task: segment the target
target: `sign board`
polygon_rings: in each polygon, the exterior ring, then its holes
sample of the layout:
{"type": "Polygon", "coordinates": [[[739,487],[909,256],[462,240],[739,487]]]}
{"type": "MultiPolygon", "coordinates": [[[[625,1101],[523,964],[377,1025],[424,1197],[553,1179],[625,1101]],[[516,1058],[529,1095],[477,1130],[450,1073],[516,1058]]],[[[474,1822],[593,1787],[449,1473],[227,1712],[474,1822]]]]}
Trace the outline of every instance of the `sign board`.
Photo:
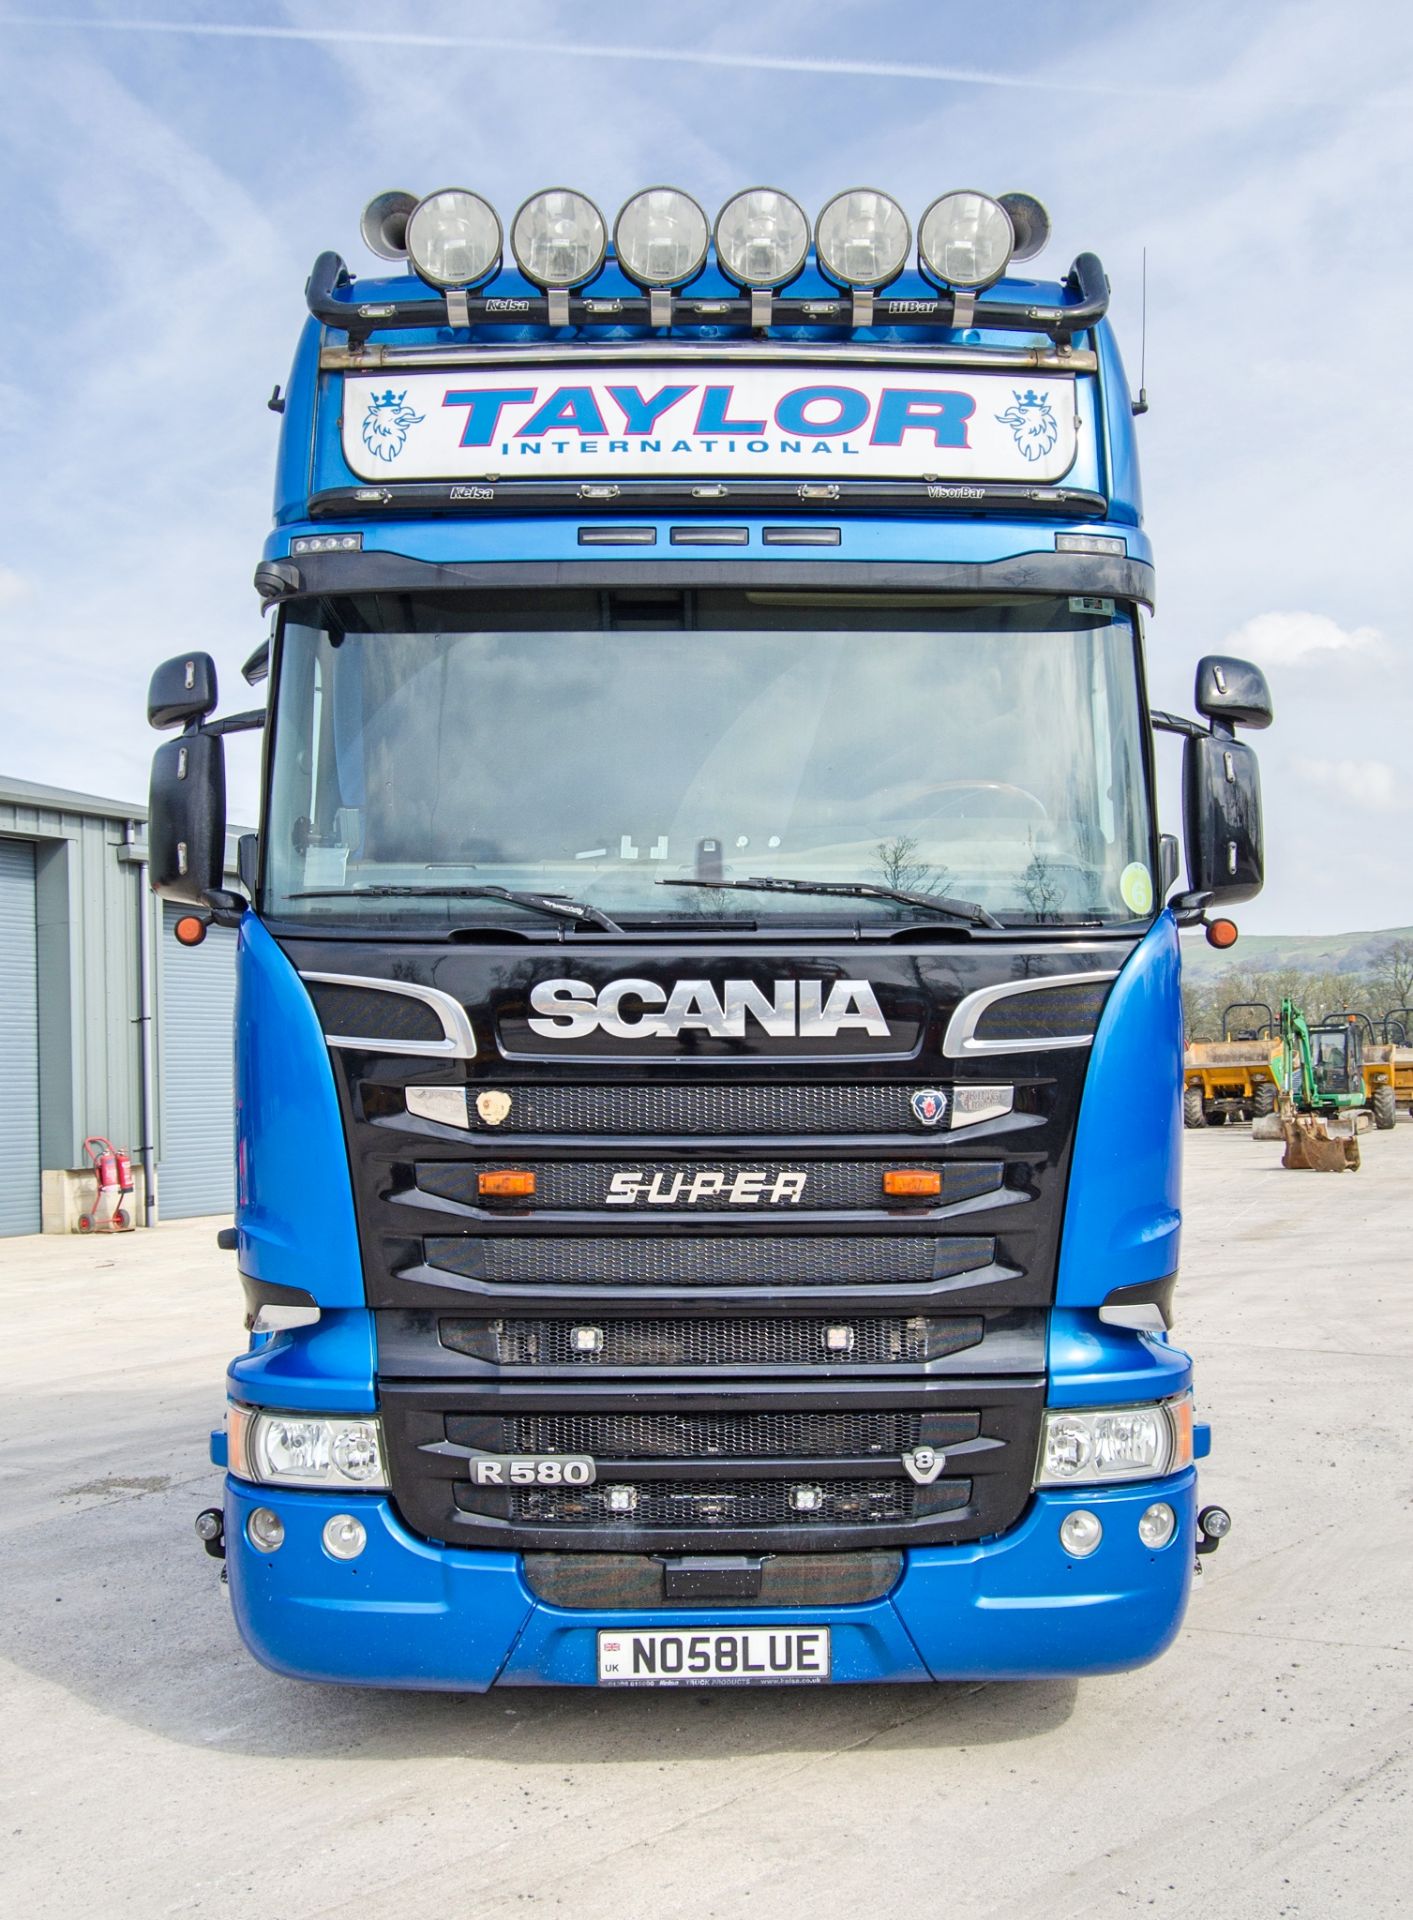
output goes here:
{"type": "Polygon", "coordinates": [[[1069,470],[1076,453],[1075,387],[1072,376],[807,364],[594,364],[346,375],[343,396],[342,448],[351,471],[365,481],[652,478],[903,479],[1054,484],[1069,470]]]}

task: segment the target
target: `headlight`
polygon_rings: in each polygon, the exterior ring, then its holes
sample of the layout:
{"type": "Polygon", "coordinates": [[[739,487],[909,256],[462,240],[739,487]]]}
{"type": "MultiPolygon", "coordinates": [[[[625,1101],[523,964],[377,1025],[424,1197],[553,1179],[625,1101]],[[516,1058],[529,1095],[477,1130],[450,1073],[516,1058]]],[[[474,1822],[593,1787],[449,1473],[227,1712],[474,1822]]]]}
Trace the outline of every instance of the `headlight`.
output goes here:
{"type": "Polygon", "coordinates": [[[653,187],[636,194],[621,208],[614,227],[614,247],[618,262],[628,276],[644,288],[676,288],[690,280],[704,264],[710,239],[706,214],[688,194],[669,187],[653,187]]]}
{"type": "Polygon", "coordinates": [[[902,207],[888,196],[868,188],[845,191],[827,203],[817,219],[815,234],[816,251],[823,270],[842,286],[878,290],[893,280],[905,265],[911,244],[911,228],[902,207]]]}
{"type": "Polygon", "coordinates": [[[770,187],[748,189],[729,200],[718,214],[715,235],[718,260],[729,276],[748,288],[770,288],[782,286],[795,277],[803,266],[809,247],[809,225],[802,208],[788,195],[770,187]]]}
{"type": "Polygon", "coordinates": [[[518,209],[511,226],[511,247],[515,259],[525,277],[545,289],[569,289],[583,284],[597,272],[606,254],[607,234],[602,214],[587,197],[571,189],[549,189],[533,195],[518,209]]]}
{"type": "Polygon", "coordinates": [[[995,199],[972,191],[954,191],[939,197],[925,212],[919,230],[919,260],[925,274],[940,285],[973,291],[988,287],[1002,276],[1011,258],[1016,238],[1009,214],[995,199]]]}
{"type": "Polygon", "coordinates": [[[232,1403],[228,1408],[228,1455],[231,1474],[256,1483],[292,1486],[382,1489],[388,1487],[379,1419],[365,1416],[326,1416],[251,1408],[232,1403]]]}
{"type": "Polygon", "coordinates": [[[1158,1477],[1189,1467],[1193,1460],[1192,1398],[1189,1392],[1168,1401],[1101,1409],[1052,1409],[1045,1412],[1035,1484],[1039,1486],[1069,1486],[1158,1477]]]}
{"type": "Polygon", "coordinates": [[[418,202],[406,220],[406,247],[412,264],[423,280],[436,287],[467,288],[480,284],[494,274],[502,255],[502,230],[498,216],[488,202],[471,192],[457,188],[437,191],[418,202]]]}

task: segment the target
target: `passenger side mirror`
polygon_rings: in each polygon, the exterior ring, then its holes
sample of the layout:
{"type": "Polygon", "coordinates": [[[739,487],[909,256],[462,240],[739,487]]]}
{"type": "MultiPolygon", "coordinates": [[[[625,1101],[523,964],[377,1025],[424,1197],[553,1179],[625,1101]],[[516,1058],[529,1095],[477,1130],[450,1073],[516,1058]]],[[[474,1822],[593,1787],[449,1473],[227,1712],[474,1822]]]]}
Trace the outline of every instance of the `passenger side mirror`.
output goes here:
{"type": "Polygon", "coordinates": [[[1194,702],[1197,709],[1219,732],[1228,733],[1236,725],[1258,730],[1268,727],[1273,719],[1272,699],[1264,673],[1255,664],[1224,656],[1205,656],[1197,666],[1194,702]]]}
{"type": "Polygon", "coordinates": [[[216,668],[213,657],[203,651],[166,660],[153,672],[148,695],[148,719],[151,726],[160,730],[174,726],[199,723],[216,708],[218,697],[216,668]]]}
{"type": "Polygon", "coordinates": [[[226,798],[223,738],[217,734],[194,730],[161,745],[154,754],[149,800],[149,870],[152,889],[164,898],[198,907],[209,906],[208,894],[221,891],[224,872],[226,798]]]}
{"type": "Polygon", "coordinates": [[[1211,896],[1206,904],[1227,905],[1252,898],[1261,890],[1264,876],[1264,846],[1258,763],[1252,748],[1228,735],[1194,733],[1185,738],[1183,778],[1185,833],[1191,891],[1211,896]]]}

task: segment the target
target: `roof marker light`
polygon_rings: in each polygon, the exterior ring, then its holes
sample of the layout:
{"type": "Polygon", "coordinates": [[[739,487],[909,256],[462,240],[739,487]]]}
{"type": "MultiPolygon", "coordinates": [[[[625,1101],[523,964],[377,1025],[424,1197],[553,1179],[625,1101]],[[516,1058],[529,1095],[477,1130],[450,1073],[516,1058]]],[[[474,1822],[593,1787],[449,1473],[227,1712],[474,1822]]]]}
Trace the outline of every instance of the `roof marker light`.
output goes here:
{"type": "Polygon", "coordinates": [[[744,287],[763,289],[779,288],[795,278],[805,263],[810,239],[809,223],[800,205],[787,194],[771,187],[755,187],[734,195],[721,209],[716,219],[715,238],[718,259],[726,273],[744,287]]]}

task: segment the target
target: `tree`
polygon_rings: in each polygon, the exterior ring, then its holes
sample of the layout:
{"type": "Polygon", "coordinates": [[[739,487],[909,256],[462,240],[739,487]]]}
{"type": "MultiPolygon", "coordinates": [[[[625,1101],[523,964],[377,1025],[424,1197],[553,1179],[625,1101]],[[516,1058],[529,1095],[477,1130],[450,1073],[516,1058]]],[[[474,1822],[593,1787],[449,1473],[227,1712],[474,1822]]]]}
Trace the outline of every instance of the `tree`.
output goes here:
{"type": "Polygon", "coordinates": [[[918,844],[917,837],[899,834],[896,838],[878,842],[875,851],[883,885],[896,890],[933,895],[945,893],[951,878],[950,870],[944,866],[934,865],[917,859],[918,844]]]}
{"type": "Polygon", "coordinates": [[[1413,1003],[1413,940],[1399,939],[1386,942],[1373,953],[1369,979],[1372,995],[1381,1013],[1413,1003]]]}

